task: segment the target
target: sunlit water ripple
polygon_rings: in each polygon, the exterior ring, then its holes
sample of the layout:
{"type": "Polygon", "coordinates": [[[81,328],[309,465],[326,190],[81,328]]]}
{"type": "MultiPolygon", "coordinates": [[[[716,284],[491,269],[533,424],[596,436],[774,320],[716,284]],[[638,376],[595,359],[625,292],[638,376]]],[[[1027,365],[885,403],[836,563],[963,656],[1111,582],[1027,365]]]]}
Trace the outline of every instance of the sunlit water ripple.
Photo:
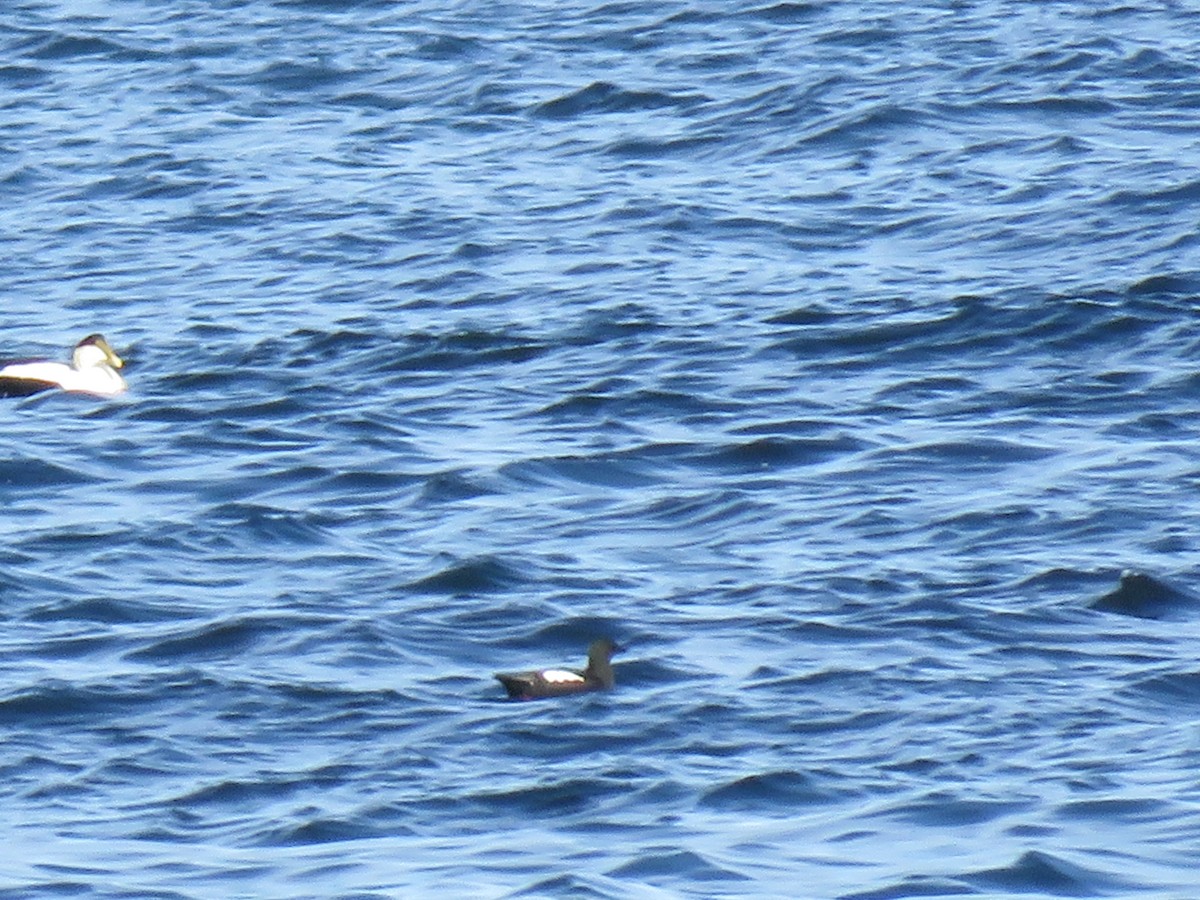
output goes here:
{"type": "Polygon", "coordinates": [[[674,897],[1195,896],[1200,809],[1197,390],[1200,15],[1181,5],[672,2],[585,3],[23,2],[2,14],[0,170],[4,355],[64,355],[83,334],[102,330],[127,358],[131,393],[113,402],[62,395],[4,401],[0,453],[1,897],[674,897]],[[495,670],[581,663],[588,640],[603,633],[622,642],[617,691],[556,702],[505,703],[495,670]]]}

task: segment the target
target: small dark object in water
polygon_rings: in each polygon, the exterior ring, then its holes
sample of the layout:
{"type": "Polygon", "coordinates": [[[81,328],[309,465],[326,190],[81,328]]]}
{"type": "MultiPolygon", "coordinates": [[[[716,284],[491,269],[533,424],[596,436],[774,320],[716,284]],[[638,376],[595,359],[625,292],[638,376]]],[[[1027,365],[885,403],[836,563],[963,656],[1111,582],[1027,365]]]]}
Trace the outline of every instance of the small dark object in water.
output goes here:
{"type": "Polygon", "coordinates": [[[1190,610],[1200,609],[1200,598],[1164,582],[1142,573],[1127,570],[1121,574],[1118,587],[1090,604],[1091,609],[1146,619],[1180,618],[1190,610]]]}

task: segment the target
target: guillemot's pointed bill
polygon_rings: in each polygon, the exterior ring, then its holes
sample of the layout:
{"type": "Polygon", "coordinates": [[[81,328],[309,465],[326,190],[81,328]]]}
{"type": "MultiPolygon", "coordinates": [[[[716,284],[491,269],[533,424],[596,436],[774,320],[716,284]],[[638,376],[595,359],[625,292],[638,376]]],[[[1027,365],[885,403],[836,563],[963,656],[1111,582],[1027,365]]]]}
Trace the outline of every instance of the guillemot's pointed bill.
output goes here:
{"type": "Polygon", "coordinates": [[[42,360],[14,362],[0,367],[0,396],[25,396],[56,388],[71,392],[86,393],[101,396],[114,396],[127,390],[127,383],[116,370],[125,364],[102,335],[92,334],[80,341],[74,349],[71,364],[42,360]]]}
{"type": "Polygon", "coordinates": [[[574,670],[553,668],[513,673],[496,673],[495,677],[503,684],[510,698],[523,700],[555,697],[586,692],[613,689],[615,683],[611,660],[612,655],[622,649],[610,638],[601,638],[592,642],[589,648],[587,667],[582,670],[574,670]]]}

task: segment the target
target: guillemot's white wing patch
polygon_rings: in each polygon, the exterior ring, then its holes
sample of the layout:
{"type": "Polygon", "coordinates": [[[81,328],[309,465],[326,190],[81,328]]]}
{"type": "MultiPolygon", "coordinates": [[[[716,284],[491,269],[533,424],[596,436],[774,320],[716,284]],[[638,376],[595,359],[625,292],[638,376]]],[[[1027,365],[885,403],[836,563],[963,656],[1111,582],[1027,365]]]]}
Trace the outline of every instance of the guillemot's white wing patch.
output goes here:
{"type": "Polygon", "coordinates": [[[558,684],[571,683],[582,683],[586,680],[577,673],[572,671],[557,669],[550,669],[541,671],[540,675],[546,682],[558,684]]]}

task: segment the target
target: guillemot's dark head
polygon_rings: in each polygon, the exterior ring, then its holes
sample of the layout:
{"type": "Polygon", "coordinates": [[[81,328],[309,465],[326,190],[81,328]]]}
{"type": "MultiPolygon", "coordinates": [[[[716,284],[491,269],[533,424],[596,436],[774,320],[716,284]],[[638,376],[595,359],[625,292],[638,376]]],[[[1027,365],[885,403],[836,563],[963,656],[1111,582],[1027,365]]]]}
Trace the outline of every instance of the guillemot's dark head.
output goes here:
{"type": "Polygon", "coordinates": [[[614,686],[615,680],[611,664],[611,658],[614,653],[620,652],[623,648],[610,638],[605,637],[594,640],[589,646],[587,667],[584,672],[584,677],[601,685],[605,688],[610,689],[614,686]]]}

